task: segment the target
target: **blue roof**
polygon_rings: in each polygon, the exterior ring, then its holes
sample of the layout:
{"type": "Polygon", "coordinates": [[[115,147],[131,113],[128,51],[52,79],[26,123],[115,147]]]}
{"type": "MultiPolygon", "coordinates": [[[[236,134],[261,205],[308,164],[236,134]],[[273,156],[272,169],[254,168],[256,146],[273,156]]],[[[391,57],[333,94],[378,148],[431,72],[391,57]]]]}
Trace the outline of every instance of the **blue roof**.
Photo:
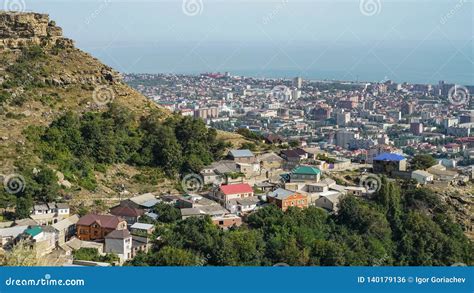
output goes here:
{"type": "Polygon", "coordinates": [[[406,158],[401,155],[393,153],[383,153],[374,158],[374,160],[379,161],[399,161],[406,160],[404,159],[406,158]]]}

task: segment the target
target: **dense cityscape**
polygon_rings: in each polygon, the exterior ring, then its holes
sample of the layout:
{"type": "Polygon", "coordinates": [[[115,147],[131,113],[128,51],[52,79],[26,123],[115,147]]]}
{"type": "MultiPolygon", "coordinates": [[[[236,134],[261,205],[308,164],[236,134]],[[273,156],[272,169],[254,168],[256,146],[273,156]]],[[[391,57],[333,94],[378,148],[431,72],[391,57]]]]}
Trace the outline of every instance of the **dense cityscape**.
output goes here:
{"type": "Polygon", "coordinates": [[[5,28],[0,40],[0,84],[2,172],[3,187],[0,191],[0,264],[7,266],[389,266],[447,266],[472,264],[474,169],[474,103],[471,98],[474,86],[440,82],[436,85],[399,83],[388,80],[374,82],[312,81],[297,77],[291,80],[234,76],[230,73],[207,73],[199,75],[137,74],[120,74],[77,48],[46,15],[31,13],[0,13],[0,24],[5,28]]]}

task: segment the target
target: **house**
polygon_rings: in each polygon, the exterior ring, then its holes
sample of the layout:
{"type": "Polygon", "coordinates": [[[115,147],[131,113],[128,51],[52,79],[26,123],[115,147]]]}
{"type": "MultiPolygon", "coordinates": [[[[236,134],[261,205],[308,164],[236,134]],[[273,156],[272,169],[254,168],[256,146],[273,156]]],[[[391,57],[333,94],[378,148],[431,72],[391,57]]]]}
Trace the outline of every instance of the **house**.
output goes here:
{"type": "Polygon", "coordinates": [[[411,178],[415,180],[420,184],[424,184],[423,185],[433,181],[434,179],[434,175],[426,171],[422,170],[416,170],[411,173],[411,178]]]}
{"type": "Polygon", "coordinates": [[[59,216],[68,216],[70,211],[69,207],[67,204],[63,203],[47,203],[43,204],[38,204],[33,206],[32,215],[54,214],[58,215],[59,216]]]}
{"type": "Polygon", "coordinates": [[[134,234],[136,234],[135,233],[140,235],[145,234],[143,235],[151,234],[154,230],[154,225],[150,224],[142,223],[134,223],[130,228],[131,233],[134,234]]]}
{"type": "Polygon", "coordinates": [[[127,222],[123,219],[113,215],[105,215],[89,214],[80,218],[76,225],[76,229],[77,237],[81,240],[100,240],[104,239],[106,235],[115,230],[122,230],[127,228],[127,222]]]}
{"type": "Polygon", "coordinates": [[[142,209],[146,211],[150,211],[159,201],[153,193],[148,193],[144,194],[129,198],[129,199],[125,200],[120,203],[121,206],[127,206],[138,209],[142,209]]]}
{"type": "Polygon", "coordinates": [[[212,222],[216,225],[223,229],[227,229],[231,227],[237,227],[241,226],[242,222],[242,220],[239,216],[231,214],[225,214],[227,215],[212,218],[212,222]]]}
{"type": "Polygon", "coordinates": [[[345,186],[344,189],[346,194],[351,195],[357,196],[360,197],[368,194],[366,193],[368,192],[366,188],[361,186],[345,186]]]}
{"type": "Polygon", "coordinates": [[[270,170],[281,169],[283,164],[284,159],[276,154],[277,153],[269,152],[271,153],[267,153],[257,156],[257,161],[260,165],[261,169],[268,170],[270,170]]]}
{"type": "Polygon", "coordinates": [[[310,166],[299,166],[291,171],[289,175],[290,177],[290,182],[318,182],[320,181],[321,171],[318,169],[314,167],[310,166]]]}
{"type": "Polygon", "coordinates": [[[25,226],[16,226],[5,228],[1,228],[0,231],[0,247],[3,248],[14,244],[16,239],[20,235],[28,229],[28,226],[24,225],[25,226]]]}
{"type": "Polygon", "coordinates": [[[42,204],[37,204],[33,206],[33,209],[29,217],[34,220],[38,225],[50,225],[58,222],[65,218],[69,217],[70,209],[68,205],[64,203],[46,203],[42,204]]]}
{"type": "Polygon", "coordinates": [[[265,134],[264,135],[264,139],[267,143],[272,144],[279,144],[283,143],[284,140],[283,137],[280,136],[275,134],[269,133],[265,134]]]}
{"type": "Polygon", "coordinates": [[[309,158],[309,154],[305,151],[303,149],[297,148],[296,149],[284,150],[280,151],[280,155],[286,162],[285,161],[285,166],[288,170],[289,169],[293,168],[309,158]]]}
{"type": "Polygon", "coordinates": [[[105,253],[114,253],[118,255],[121,263],[131,258],[132,258],[132,236],[127,229],[123,229],[119,230],[115,230],[109,233],[105,237],[105,244],[104,249],[105,253]]]}
{"type": "Polygon", "coordinates": [[[435,165],[427,169],[426,171],[433,175],[435,181],[436,180],[450,182],[454,181],[459,175],[457,172],[447,170],[445,166],[438,164],[440,165],[435,165]]]}
{"type": "Polygon", "coordinates": [[[337,212],[338,208],[338,205],[342,196],[343,195],[339,192],[335,191],[328,191],[320,194],[319,193],[320,197],[315,201],[315,205],[319,207],[323,208],[331,212],[337,212]]]}
{"type": "Polygon", "coordinates": [[[309,193],[318,193],[322,192],[329,191],[330,188],[336,185],[336,184],[335,180],[329,178],[325,178],[316,183],[311,183],[305,184],[302,190],[309,193]]]}
{"type": "Polygon", "coordinates": [[[254,187],[263,192],[267,192],[272,191],[278,188],[278,184],[277,183],[273,183],[266,181],[262,182],[259,182],[255,183],[254,187]]]}
{"type": "Polygon", "coordinates": [[[249,213],[257,209],[260,205],[261,201],[258,197],[254,196],[252,197],[247,197],[242,199],[240,198],[236,199],[232,199],[227,203],[226,207],[231,213],[240,215],[249,213]]]}
{"type": "Polygon", "coordinates": [[[40,257],[51,253],[56,246],[56,232],[53,227],[47,226],[43,227],[37,226],[31,226],[22,233],[19,237],[24,240],[28,241],[33,250],[36,255],[36,257],[40,257]]]}
{"type": "Polygon", "coordinates": [[[378,173],[389,174],[395,171],[406,171],[407,167],[407,161],[405,157],[401,155],[393,153],[383,153],[373,158],[373,169],[374,173],[378,173]]]}
{"type": "Polygon", "coordinates": [[[72,238],[61,245],[60,246],[65,252],[69,254],[73,251],[80,250],[78,249],[85,248],[90,248],[95,249],[100,253],[98,254],[103,254],[103,243],[88,241],[84,241],[79,239],[75,237],[72,237],[72,238]]]}
{"type": "Polygon", "coordinates": [[[57,234],[57,241],[59,245],[63,244],[64,243],[76,234],[76,225],[79,220],[79,216],[78,215],[74,215],[70,217],[69,217],[58,222],[52,225],[52,227],[56,230],[57,234]]]}
{"type": "Polygon", "coordinates": [[[225,185],[221,185],[217,193],[216,197],[220,202],[224,204],[228,202],[229,200],[234,199],[238,199],[238,198],[242,199],[248,197],[252,197],[254,196],[254,192],[252,188],[249,184],[245,183],[241,183],[239,184],[225,185]]]}
{"type": "Polygon", "coordinates": [[[140,217],[145,214],[145,211],[141,209],[135,208],[128,206],[123,206],[119,205],[110,209],[110,213],[121,218],[126,220],[129,226],[137,222],[140,217]]]}
{"type": "Polygon", "coordinates": [[[217,217],[222,216],[229,213],[228,211],[221,206],[217,204],[218,205],[212,205],[195,207],[191,208],[184,208],[180,209],[182,217],[182,219],[185,219],[191,217],[205,217],[203,216],[217,217]]]}
{"type": "Polygon", "coordinates": [[[281,188],[269,193],[267,197],[269,203],[275,203],[278,207],[284,211],[286,211],[289,207],[293,207],[306,208],[309,206],[309,201],[308,196],[297,192],[281,188]]]}
{"type": "Polygon", "coordinates": [[[239,166],[236,162],[228,160],[223,160],[221,161],[215,162],[210,165],[203,168],[200,173],[203,178],[204,184],[213,184],[218,185],[222,184],[226,182],[227,174],[235,174],[240,172],[239,166]]]}
{"type": "Polygon", "coordinates": [[[237,163],[247,163],[251,164],[256,162],[256,160],[255,156],[250,150],[246,149],[242,150],[231,150],[228,155],[230,159],[237,163]]]}

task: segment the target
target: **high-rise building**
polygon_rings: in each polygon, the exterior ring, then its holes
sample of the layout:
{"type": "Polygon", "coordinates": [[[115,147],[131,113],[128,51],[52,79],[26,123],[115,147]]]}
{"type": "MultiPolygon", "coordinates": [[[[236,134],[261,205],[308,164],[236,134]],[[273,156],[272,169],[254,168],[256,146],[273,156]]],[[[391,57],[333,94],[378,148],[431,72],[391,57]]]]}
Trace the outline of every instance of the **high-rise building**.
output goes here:
{"type": "Polygon", "coordinates": [[[412,134],[417,135],[421,135],[423,132],[423,124],[419,122],[414,122],[410,124],[410,130],[412,134]]]}
{"type": "Polygon", "coordinates": [[[302,86],[303,80],[301,77],[295,77],[293,81],[293,86],[297,87],[299,90],[302,86]]]}
{"type": "Polygon", "coordinates": [[[353,132],[343,130],[336,132],[336,142],[335,144],[340,147],[347,148],[348,148],[351,141],[357,137],[357,135],[353,132]]]}
{"type": "Polygon", "coordinates": [[[318,121],[322,121],[330,118],[331,117],[332,109],[331,107],[320,107],[312,110],[311,113],[314,120],[318,121]]]}
{"type": "Polygon", "coordinates": [[[415,104],[412,102],[406,102],[408,103],[404,103],[401,109],[402,114],[405,115],[412,115],[414,113],[415,109],[415,104]]]}
{"type": "Polygon", "coordinates": [[[217,107],[212,107],[208,108],[204,108],[196,109],[194,112],[194,117],[196,118],[200,118],[206,120],[206,119],[217,118],[218,116],[218,112],[219,112],[217,107]]]}
{"type": "Polygon", "coordinates": [[[349,124],[351,118],[350,113],[351,112],[339,112],[337,113],[336,114],[336,124],[339,126],[345,126],[349,124]]]}

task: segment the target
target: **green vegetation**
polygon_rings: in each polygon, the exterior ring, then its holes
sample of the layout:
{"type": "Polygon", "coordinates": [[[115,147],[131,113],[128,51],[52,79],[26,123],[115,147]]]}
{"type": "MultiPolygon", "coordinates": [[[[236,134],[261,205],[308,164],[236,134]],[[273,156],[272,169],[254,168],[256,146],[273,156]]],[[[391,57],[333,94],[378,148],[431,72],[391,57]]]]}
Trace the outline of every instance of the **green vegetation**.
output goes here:
{"type": "Polygon", "coordinates": [[[252,140],[256,142],[260,142],[264,140],[264,138],[261,134],[250,130],[246,128],[240,128],[236,130],[236,134],[237,133],[248,139],[252,140]]]}
{"type": "Polygon", "coordinates": [[[15,214],[6,214],[7,218],[18,219],[28,217],[33,206],[34,202],[47,202],[58,201],[61,196],[61,192],[55,172],[46,166],[43,165],[36,169],[29,169],[21,170],[22,177],[15,176],[10,179],[14,188],[12,188],[12,193],[8,193],[4,188],[0,189],[0,208],[7,208],[16,207],[15,214]]]}
{"type": "Polygon", "coordinates": [[[163,119],[158,112],[137,120],[129,110],[112,104],[106,112],[88,112],[82,115],[69,111],[55,120],[47,127],[30,126],[23,132],[45,164],[37,168],[27,167],[22,164],[15,164],[24,167],[19,170],[26,182],[24,190],[13,195],[8,193],[4,189],[0,189],[0,208],[16,207],[16,214],[7,217],[22,218],[27,217],[34,202],[49,202],[59,200],[64,193],[57,183],[58,179],[52,168],[61,171],[66,179],[88,190],[94,190],[97,185],[94,172],[105,172],[108,166],[119,163],[124,163],[138,167],[143,172],[133,177],[133,182],[152,184],[157,184],[167,177],[175,179],[179,173],[190,172],[199,172],[202,167],[223,156],[226,144],[216,138],[217,134],[214,129],[208,129],[202,120],[173,116],[163,119]]]}
{"type": "Polygon", "coordinates": [[[97,249],[93,248],[81,248],[73,252],[73,256],[75,260],[93,261],[98,262],[102,262],[113,263],[119,261],[119,257],[115,254],[111,253],[103,255],[100,255],[97,249]]]}
{"type": "Polygon", "coordinates": [[[329,157],[325,154],[317,154],[316,159],[322,161],[324,161],[330,164],[332,164],[336,162],[336,159],[329,157]]]}
{"type": "Polygon", "coordinates": [[[415,155],[413,159],[411,161],[411,166],[413,170],[420,170],[418,169],[424,170],[429,168],[437,164],[437,161],[431,155],[427,154],[421,154],[419,155],[415,155]]]}
{"type": "MultiPolygon", "coordinates": [[[[46,55],[42,47],[36,45],[34,46],[30,46],[23,49],[19,58],[12,64],[7,67],[6,70],[11,76],[8,80],[3,83],[2,87],[6,89],[22,87],[26,90],[44,86],[44,77],[47,75],[42,63],[46,60],[46,55]]],[[[22,97],[21,99],[26,99],[26,97],[22,97]]],[[[14,104],[18,104],[17,100],[14,104]]]]}
{"type": "Polygon", "coordinates": [[[324,266],[345,265],[370,265],[374,266],[391,265],[407,265],[444,266],[459,263],[473,264],[474,247],[464,235],[462,229],[446,213],[446,206],[428,189],[406,189],[403,193],[398,186],[383,179],[383,187],[372,202],[351,196],[347,196],[341,201],[338,215],[331,215],[321,209],[313,207],[303,210],[292,207],[284,213],[272,204],[248,216],[248,225],[224,231],[220,229],[208,218],[191,217],[184,220],[162,221],[156,225],[156,235],[161,236],[151,252],[143,254],[128,263],[131,265],[246,265],[250,266],[271,265],[282,262],[295,266],[319,265],[324,266]]]}
{"type": "Polygon", "coordinates": [[[107,165],[119,163],[126,163],[134,166],[155,168],[133,178],[138,182],[147,181],[158,182],[164,173],[172,178],[181,172],[193,171],[197,172],[203,167],[223,155],[225,144],[216,139],[216,130],[208,129],[202,121],[178,116],[172,116],[164,120],[158,112],[143,118],[137,123],[133,114],[126,109],[112,104],[107,111],[102,113],[88,112],[81,116],[72,112],[68,112],[51,123],[49,127],[45,129],[30,128],[27,132],[29,139],[36,142],[37,149],[45,162],[55,166],[64,173],[65,177],[83,187],[92,190],[96,187],[94,171],[104,171],[107,165]]]}

